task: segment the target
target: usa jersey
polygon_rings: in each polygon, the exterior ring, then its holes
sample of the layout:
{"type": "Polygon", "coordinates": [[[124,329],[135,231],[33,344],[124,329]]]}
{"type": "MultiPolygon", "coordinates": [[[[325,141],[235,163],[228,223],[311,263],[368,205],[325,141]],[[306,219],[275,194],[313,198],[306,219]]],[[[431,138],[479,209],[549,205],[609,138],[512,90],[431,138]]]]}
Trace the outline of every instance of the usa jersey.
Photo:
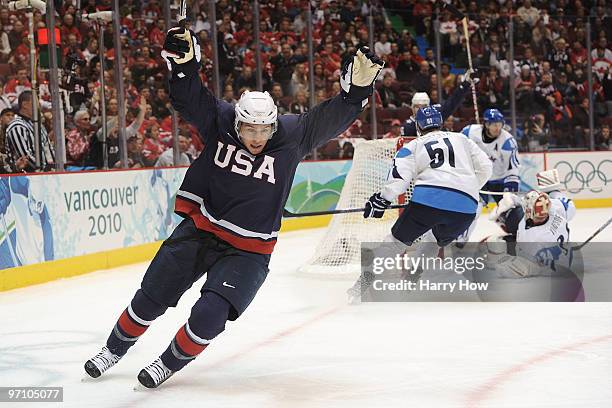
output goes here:
{"type": "Polygon", "coordinates": [[[170,82],[170,92],[173,105],[184,119],[196,126],[203,139],[204,149],[188,170],[176,198],[175,212],[181,216],[191,218],[199,229],[211,232],[238,249],[263,254],[271,254],[277,239],[285,203],[288,197],[296,169],[301,159],[313,149],[340,134],[356,119],[362,110],[361,104],[349,104],[341,94],[319,104],[308,112],[298,115],[287,114],[278,116],[278,128],[261,153],[255,156],[250,153],[240,140],[234,128],[235,111],[232,105],[215,97],[202,83],[196,71],[180,78],[175,72],[170,82]]]}
{"type": "Polygon", "coordinates": [[[500,183],[519,182],[519,170],[520,164],[518,158],[518,146],[515,139],[510,133],[503,129],[498,137],[488,144],[484,142],[483,137],[484,125],[469,125],[464,128],[461,133],[465,135],[480,147],[486,154],[493,165],[493,170],[489,182],[500,183]]]}
{"type": "Polygon", "coordinates": [[[570,266],[572,256],[569,241],[569,221],[574,217],[576,210],[574,203],[559,192],[551,192],[549,194],[551,205],[549,212],[549,217],[546,223],[536,226],[527,226],[525,218],[520,221],[517,232],[517,249],[520,256],[538,264],[547,266],[554,270],[557,265],[570,266]]]}
{"type": "Polygon", "coordinates": [[[412,193],[411,201],[431,207],[445,210],[472,214],[476,213],[479,191],[491,175],[492,165],[485,153],[472,141],[459,133],[440,131],[434,131],[417,138],[405,145],[397,152],[385,186],[382,192],[382,196],[390,201],[406,191],[413,180],[415,185],[412,193]]]}

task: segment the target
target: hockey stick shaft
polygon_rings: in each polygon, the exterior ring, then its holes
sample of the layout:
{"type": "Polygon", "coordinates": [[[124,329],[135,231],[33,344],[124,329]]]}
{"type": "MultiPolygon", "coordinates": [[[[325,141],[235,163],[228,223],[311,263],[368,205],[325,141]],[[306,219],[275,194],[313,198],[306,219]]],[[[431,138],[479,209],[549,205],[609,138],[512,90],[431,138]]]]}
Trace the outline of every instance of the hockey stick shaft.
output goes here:
{"type": "MultiPolygon", "coordinates": [[[[475,74],[473,67],[469,37],[469,33],[468,18],[469,17],[465,16],[462,21],[463,28],[466,41],[466,47],[467,51],[468,61],[469,68],[471,72],[471,76],[475,74]]],[[[476,88],[475,83],[471,80],[471,89],[474,111],[476,124],[480,124],[479,117],[479,113],[478,109],[477,100],[476,88]]]]}
{"type": "Polygon", "coordinates": [[[612,223],[612,217],[609,219],[598,229],[583,243],[575,247],[574,249],[580,250],[581,249],[585,246],[600,233],[607,227],[612,223]]]}
{"type": "MultiPolygon", "coordinates": [[[[367,209],[363,208],[350,208],[352,209],[347,209],[331,210],[310,212],[298,213],[294,213],[289,211],[285,209],[283,211],[283,217],[287,218],[304,217],[310,216],[331,215],[339,214],[354,213],[363,212],[367,209]]],[[[408,204],[401,205],[391,205],[386,209],[399,209],[406,208],[408,204]]]]}

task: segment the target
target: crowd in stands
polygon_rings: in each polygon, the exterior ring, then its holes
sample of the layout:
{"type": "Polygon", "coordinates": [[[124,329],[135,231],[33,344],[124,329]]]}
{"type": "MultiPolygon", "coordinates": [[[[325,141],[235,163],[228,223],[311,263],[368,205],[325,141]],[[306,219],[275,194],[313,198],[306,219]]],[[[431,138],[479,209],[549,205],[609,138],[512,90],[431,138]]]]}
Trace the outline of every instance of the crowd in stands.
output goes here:
{"type": "MultiPolygon", "coordinates": [[[[523,150],[534,151],[557,147],[581,148],[590,146],[587,59],[592,60],[596,148],[609,150],[612,107],[612,52],[610,48],[612,11],[607,0],[489,1],[451,0],[455,6],[469,15],[470,50],[480,81],[477,85],[479,109],[499,107],[510,121],[510,87],[515,88],[518,125],[514,131],[523,150]],[[515,62],[508,63],[508,21],[513,15],[515,62]],[[586,40],[590,34],[593,46],[592,56],[587,55],[586,40]],[[514,83],[510,83],[510,69],[515,73],[514,83]]],[[[401,124],[411,116],[411,96],[416,92],[428,92],[432,103],[443,102],[457,88],[460,74],[468,67],[466,42],[460,22],[429,0],[346,1],[260,0],[260,31],[263,87],[273,95],[280,113],[303,113],[309,110],[308,48],[306,38],[307,6],[313,3],[314,99],[317,104],[340,91],[339,77],[343,61],[360,47],[369,45],[368,16],[372,15],[374,26],[374,51],[387,63],[375,86],[376,130],[383,137],[397,137],[401,132],[401,124]],[[437,78],[434,22],[438,19],[441,38],[441,78],[437,78]]],[[[67,169],[95,169],[103,166],[100,73],[104,74],[109,167],[119,167],[118,119],[119,97],[124,99],[127,110],[127,151],[129,168],[172,165],[172,113],[166,81],[167,71],[159,55],[166,31],[162,0],[121,0],[121,35],[125,96],[117,95],[113,68],[115,61],[112,26],[107,24],[104,39],[104,64],[100,62],[98,36],[94,23],[81,19],[72,1],[64,1],[56,22],[61,31],[63,77],[61,86],[69,92],[65,118],[67,169]]],[[[52,163],[52,154],[37,167],[25,146],[18,146],[7,133],[15,116],[26,115],[22,93],[31,89],[27,14],[0,6],[0,172],[34,171],[52,163]]],[[[256,64],[252,1],[217,0],[215,27],[217,32],[221,98],[234,105],[244,90],[256,88],[256,64]]],[[[203,82],[213,90],[213,51],[207,1],[198,0],[190,8],[192,27],[201,42],[203,82]]],[[[369,108],[336,142],[319,150],[319,158],[352,157],[352,145],[345,142],[355,137],[370,138],[373,125],[369,108]]],[[[190,164],[204,147],[195,129],[179,119],[180,164],[190,164]]],[[[51,126],[51,102],[47,72],[39,69],[38,78],[42,124],[48,132],[49,146],[56,137],[51,126]]],[[[447,128],[457,131],[474,119],[471,97],[446,123],[447,128]]],[[[82,0],[83,12],[111,10],[111,0],[82,0]]],[[[35,28],[45,27],[44,15],[34,11],[35,28]]]]}

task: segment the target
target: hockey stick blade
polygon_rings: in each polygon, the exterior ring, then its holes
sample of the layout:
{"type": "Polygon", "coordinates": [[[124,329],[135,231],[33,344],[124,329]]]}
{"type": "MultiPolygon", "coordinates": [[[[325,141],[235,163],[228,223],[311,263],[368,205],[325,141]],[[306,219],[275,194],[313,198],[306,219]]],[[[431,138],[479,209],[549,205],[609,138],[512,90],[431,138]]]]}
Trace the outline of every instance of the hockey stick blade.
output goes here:
{"type": "MultiPolygon", "coordinates": [[[[304,217],[310,216],[331,215],[339,214],[352,213],[364,212],[366,208],[354,208],[350,209],[330,210],[324,211],[320,211],[300,213],[295,213],[291,212],[286,209],[283,210],[283,217],[287,218],[304,217]]],[[[386,209],[399,209],[406,208],[407,204],[402,205],[391,205],[386,209]]]]}

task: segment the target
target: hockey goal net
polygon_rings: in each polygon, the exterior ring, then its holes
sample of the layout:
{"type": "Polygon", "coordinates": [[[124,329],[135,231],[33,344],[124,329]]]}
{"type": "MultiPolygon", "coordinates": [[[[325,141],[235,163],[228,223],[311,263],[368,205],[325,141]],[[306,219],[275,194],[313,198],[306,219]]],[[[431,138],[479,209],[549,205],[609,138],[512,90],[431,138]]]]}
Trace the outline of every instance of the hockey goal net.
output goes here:
{"type": "MultiPolygon", "coordinates": [[[[386,210],[383,217],[379,219],[370,218],[364,219],[362,213],[334,214],[322,240],[318,244],[313,256],[305,265],[300,268],[300,272],[319,274],[350,274],[360,271],[360,251],[362,242],[381,242],[388,235],[393,224],[397,218],[400,210],[386,210]]],[[[397,149],[408,140],[393,138],[395,139],[380,139],[371,141],[361,140],[354,142],[354,152],[352,166],[346,177],[336,209],[362,208],[372,194],[381,190],[391,167],[397,149]]],[[[406,194],[397,198],[393,204],[403,203],[408,200],[412,191],[412,186],[406,194]]]]}

